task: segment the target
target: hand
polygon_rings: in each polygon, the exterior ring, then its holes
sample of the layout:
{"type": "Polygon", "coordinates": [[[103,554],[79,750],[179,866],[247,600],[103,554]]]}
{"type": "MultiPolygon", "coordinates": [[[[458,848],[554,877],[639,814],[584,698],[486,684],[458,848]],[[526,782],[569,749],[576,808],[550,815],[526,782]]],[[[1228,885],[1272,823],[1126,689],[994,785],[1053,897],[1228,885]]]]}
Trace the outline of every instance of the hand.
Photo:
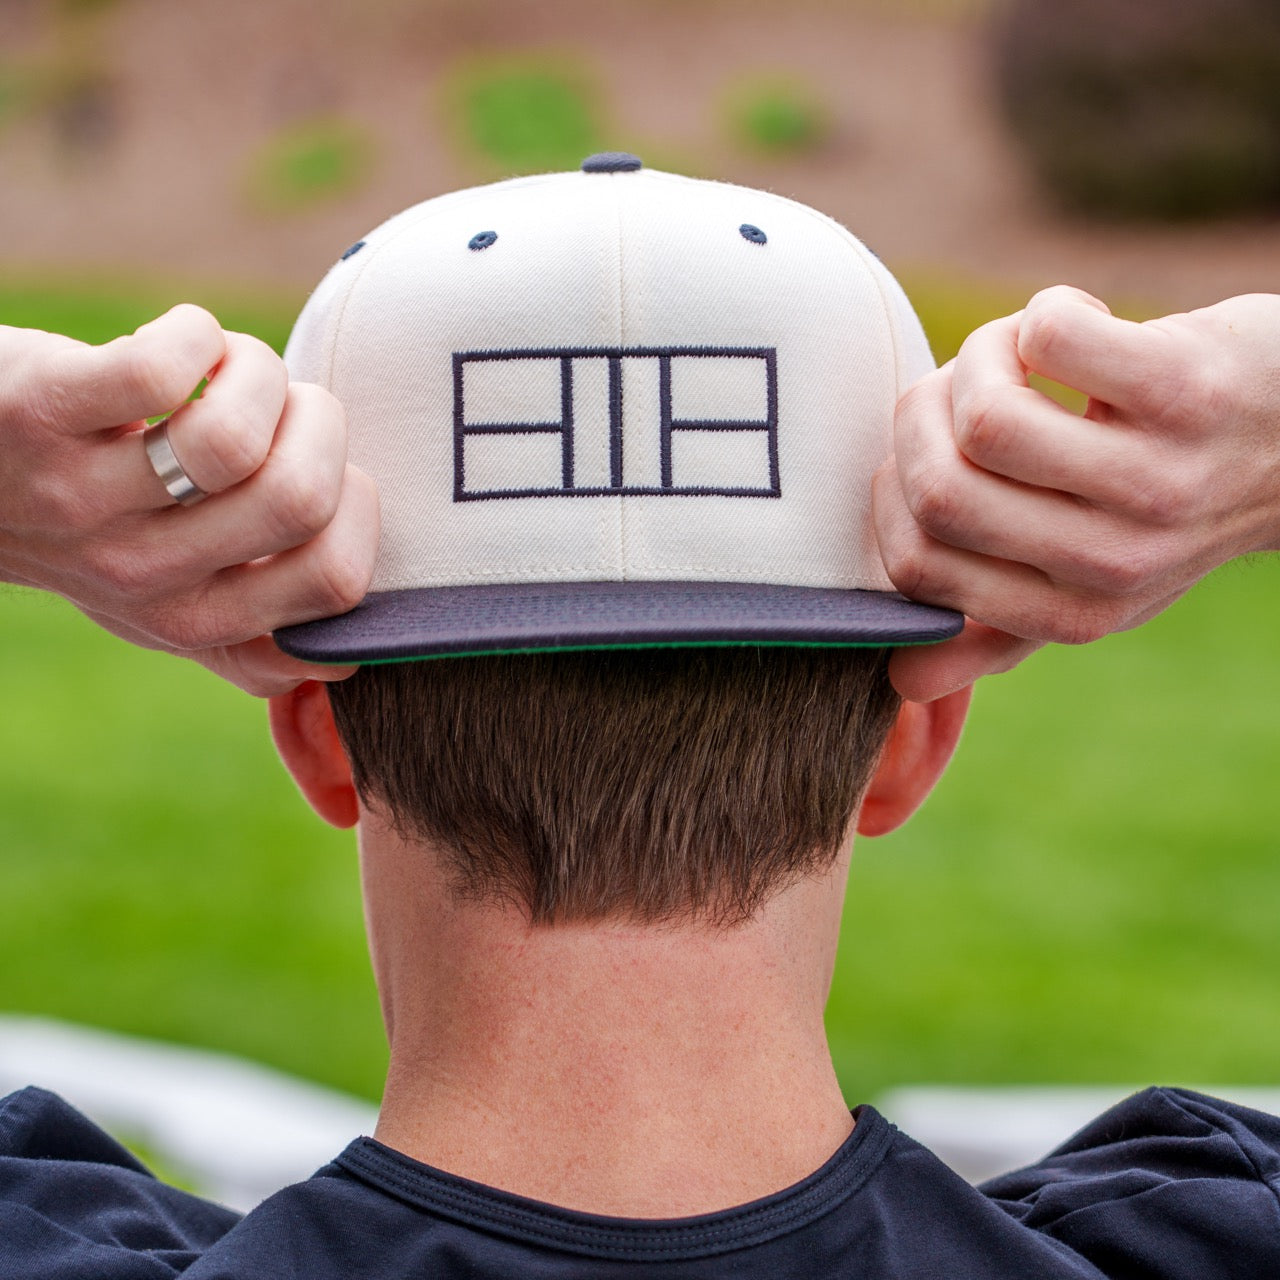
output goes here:
{"type": "Polygon", "coordinates": [[[286,691],[306,678],[332,680],[350,674],[351,668],[317,668],[286,657],[268,636],[278,626],[345,611],[360,601],[371,577],[377,538],[377,497],[371,480],[346,463],[345,421],[336,400],[318,387],[289,384],[283,363],[265,344],[247,335],[224,332],[213,317],[196,307],[181,305],[132,334],[96,348],[55,334],[0,326],[0,579],[62,594],[106,629],[137,644],[191,657],[249,692],[265,696],[286,691]],[[177,507],[149,464],[140,435],[147,418],[171,412],[169,434],[175,453],[194,482],[213,496],[196,506],[177,507]],[[199,400],[187,400],[206,375],[209,383],[199,400]]]}
{"type": "Polygon", "coordinates": [[[899,650],[889,668],[896,688],[911,700],[931,700],[990,672],[1008,670],[1044,642],[1083,643],[1139,624],[1165,609],[1211,569],[1243,553],[1280,547],[1280,295],[1248,295],[1193,312],[1138,324],[1114,318],[1097,298],[1058,286],[1036,295],[1023,312],[985,325],[968,338],[955,361],[923,380],[900,402],[895,427],[895,457],[875,477],[874,508],[878,538],[891,579],[905,595],[962,610],[972,621],[961,636],[943,645],[899,650]],[[1082,418],[1027,386],[1029,370],[1083,392],[1090,398],[1082,418]]]}

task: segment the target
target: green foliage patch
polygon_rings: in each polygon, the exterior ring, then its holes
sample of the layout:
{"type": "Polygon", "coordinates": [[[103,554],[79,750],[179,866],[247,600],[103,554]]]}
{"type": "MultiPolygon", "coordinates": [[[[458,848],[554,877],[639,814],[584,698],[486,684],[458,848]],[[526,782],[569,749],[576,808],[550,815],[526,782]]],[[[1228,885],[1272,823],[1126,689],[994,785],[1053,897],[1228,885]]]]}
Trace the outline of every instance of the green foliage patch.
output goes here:
{"type": "Polygon", "coordinates": [[[0,62],[0,127],[19,115],[30,104],[31,91],[28,75],[20,68],[0,62]]]}
{"type": "Polygon", "coordinates": [[[333,117],[325,117],[294,124],[265,141],[252,157],[248,187],[254,205],[271,213],[297,212],[359,190],[371,175],[376,149],[372,133],[356,123],[333,117]]]}
{"type": "Polygon", "coordinates": [[[733,85],[726,98],[725,113],[730,134],[739,145],[773,156],[788,156],[808,153],[822,144],[830,132],[829,117],[815,90],[797,78],[774,75],[748,78],[733,85]]]}
{"type": "Polygon", "coordinates": [[[583,158],[604,148],[604,131],[596,90],[582,68],[569,60],[522,57],[472,61],[458,66],[444,85],[443,106],[458,147],[487,170],[505,175],[576,169],[583,158]]]}

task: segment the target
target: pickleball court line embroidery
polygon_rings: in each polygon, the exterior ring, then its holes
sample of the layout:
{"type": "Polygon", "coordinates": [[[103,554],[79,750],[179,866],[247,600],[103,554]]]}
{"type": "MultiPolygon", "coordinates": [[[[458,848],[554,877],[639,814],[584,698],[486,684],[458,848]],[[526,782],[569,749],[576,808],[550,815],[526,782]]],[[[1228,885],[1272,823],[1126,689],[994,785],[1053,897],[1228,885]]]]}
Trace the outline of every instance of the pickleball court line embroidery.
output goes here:
{"type": "Polygon", "coordinates": [[[546,348],[459,352],[453,354],[454,502],[525,497],[580,497],[634,495],[677,496],[781,497],[778,458],[778,405],[776,348],[692,347],[546,348]],[[534,360],[559,362],[560,416],[558,420],[515,422],[468,422],[465,369],[469,363],[534,360]],[[764,419],[676,418],[673,411],[672,360],[709,359],[754,360],[764,364],[765,412],[764,419]],[[467,488],[465,443],[468,437],[555,435],[561,436],[560,485],[475,489],[467,488]],[[682,430],[766,434],[768,483],[757,486],[679,483],[672,447],[673,437],[682,430]],[[657,361],[659,413],[659,485],[624,484],[623,361],[657,361]],[[574,377],[580,361],[604,360],[607,368],[609,429],[609,485],[578,485],[575,475],[574,377]]]}

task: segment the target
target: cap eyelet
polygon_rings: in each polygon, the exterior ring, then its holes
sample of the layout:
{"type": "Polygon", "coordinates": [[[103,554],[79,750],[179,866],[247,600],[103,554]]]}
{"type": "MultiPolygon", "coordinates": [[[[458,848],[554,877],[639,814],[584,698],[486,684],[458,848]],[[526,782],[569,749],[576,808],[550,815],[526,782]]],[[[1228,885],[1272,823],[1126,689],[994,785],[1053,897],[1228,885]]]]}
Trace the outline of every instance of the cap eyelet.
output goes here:
{"type": "Polygon", "coordinates": [[[468,243],[468,248],[473,251],[480,251],[486,249],[495,243],[499,235],[493,230],[485,230],[474,235],[468,243]]]}
{"type": "Polygon", "coordinates": [[[743,238],[752,243],[764,245],[768,238],[764,231],[752,224],[745,223],[740,226],[739,231],[743,238]]]}

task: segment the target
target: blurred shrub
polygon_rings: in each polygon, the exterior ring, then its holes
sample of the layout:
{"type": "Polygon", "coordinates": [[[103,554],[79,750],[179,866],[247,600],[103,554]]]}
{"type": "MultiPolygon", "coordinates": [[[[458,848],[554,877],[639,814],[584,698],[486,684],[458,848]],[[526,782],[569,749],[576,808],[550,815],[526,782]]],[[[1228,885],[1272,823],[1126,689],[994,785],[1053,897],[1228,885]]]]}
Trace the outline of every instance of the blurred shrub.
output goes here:
{"type": "Polygon", "coordinates": [[[119,136],[118,86],[108,74],[95,66],[81,62],[69,62],[55,68],[40,84],[39,97],[53,124],[56,135],[63,146],[80,155],[102,151],[119,136]]]}
{"type": "Polygon", "coordinates": [[[1280,204],[1280,4],[1273,0],[1012,0],[996,29],[997,80],[1006,115],[1044,184],[1062,204],[1078,210],[1116,216],[1173,219],[1212,216],[1280,204]]]}
{"type": "Polygon", "coordinates": [[[249,178],[249,195],[256,206],[268,212],[294,212],[341,196],[361,187],[370,175],[375,149],[373,136],[355,123],[326,116],[290,126],[267,140],[254,155],[249,178]]]}
{"type": "Polygon", "coordinates": [[[59,13],[73,20],[82,17],[91,17],[95,15],[118,7],[120,0],[57,0],[56,9],[59,13]]]}
{"type": "Polygon", "coordinates": [[[0,127],[21,113],[30,101],[30,88],[27,75],[18,67],[0,64],[0,127]]]}
{"type": "Polygon", "coordinates": [[[585,157],[604,148],[596,93],[588,77],[572,64],[562,61],[550,61],[526,58],[474,61],[457,68],[445,83],[444,107],[459,147],[486,168],[510,175],[576,168],[585,157]]]}
{"type": "Polygon", "coordinates": [[[795,154],[810,151],[824,141],[830,130],[828,114],[813,89],[795,78],[771,76],[740,81],[731,88],[726,100],[726,115],[731,134],[735,140],[751,149],[775,155],[795,154]]]}

